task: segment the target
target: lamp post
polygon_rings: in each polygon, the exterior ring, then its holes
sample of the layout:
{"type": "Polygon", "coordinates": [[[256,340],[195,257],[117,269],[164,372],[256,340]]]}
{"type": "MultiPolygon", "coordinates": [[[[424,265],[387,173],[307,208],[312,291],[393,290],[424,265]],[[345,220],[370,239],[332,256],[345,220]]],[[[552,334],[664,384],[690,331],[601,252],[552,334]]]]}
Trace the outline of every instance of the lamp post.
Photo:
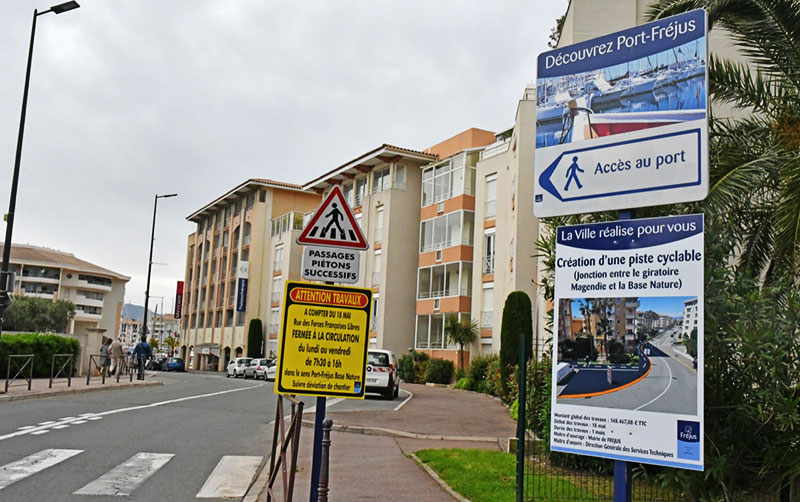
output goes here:
{"type": "Polygon", "coordinates": [[[22,110],[19,117],[19,133],[17,137],[17,152],[14,161],[14,176],[11,182],[11,194],[8,204],[8,214],[6,214],[6,239],[3,248],[3,263],[0,269],[0,337],[3,332],[3,314],[11,304],[11,298],[8,291],[14,291],[14,284],[8,284],[10,275],[7,270],[11,259],[11,235],[14,228],[14,210],[17,204],[17,186],[19,182],[19,168],[22,157],[22,139],[25,133],[25,118],[28,108],[28,89],[31,78],[31,62],[33,58],[33,41],[36,34],[36,18],[49,12],[60,14],[80,7],[77,2],[66,2],[61,4],[55,5],[44,11],[33,10],[33,24],[31,28],[31,42],[28,48],[28,65],[25,71],[25,86],[22,92],[22,110]]]}
{"type": "Polygon", "coordinates": [[[154,207],[149,256],[147,281],[145,295],[145,300],[143,318],[141,339],[146,342],[147,338],[147,319],[149,304],[149,293],[151,278],[151,272],[153,261],[152,259],[153,255],[153,249],[155,230],[157,207],[158,199],[163,198],[168,198],[177,196],[179,194],[173,193],[175,194],[157,195],[154,196],[154,207]]]}

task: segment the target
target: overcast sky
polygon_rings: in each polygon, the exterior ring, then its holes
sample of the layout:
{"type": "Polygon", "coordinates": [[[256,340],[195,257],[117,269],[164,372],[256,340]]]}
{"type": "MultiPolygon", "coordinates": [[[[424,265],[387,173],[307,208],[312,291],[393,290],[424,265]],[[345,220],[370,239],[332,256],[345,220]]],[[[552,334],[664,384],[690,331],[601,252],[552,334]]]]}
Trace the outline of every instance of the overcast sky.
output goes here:
{"type": "MultiPolygon", "coordinates": [[[[187,235],[195,229],[184,217],[250,177],[263,177],[301,184],[383,143],[421,150],[472,126],[497,132],[513,125],[517,102],[526,84],[534,80],[536,55],[545,49],[550,30],[566,8],[567,0],[515,1],[427,0],[423,1],[79,0],[82,8],[59,15],[45,14],[38,21],[13,242],[56,248],[131,277],[126,290],[126,301],[143,305],[154,193],[178,192],[179,198],[160,200],[154,257],[153,277],[151,295],[165,297],[165,311],[171,312],[176,280],[183,280],[187,235]]],[[[53,5],[45,0],[3,0],[0,4],[0,212],[7,212],[33,8],[44,10],[53,5]]]]}

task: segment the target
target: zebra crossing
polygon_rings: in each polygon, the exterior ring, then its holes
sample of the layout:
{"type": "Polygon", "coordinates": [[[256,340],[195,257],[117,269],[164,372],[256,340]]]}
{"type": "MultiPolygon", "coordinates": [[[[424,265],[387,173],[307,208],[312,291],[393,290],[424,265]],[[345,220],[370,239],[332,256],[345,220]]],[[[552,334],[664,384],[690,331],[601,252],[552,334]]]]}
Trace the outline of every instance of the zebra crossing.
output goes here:
{"type": "MultiPolygon", "coordinates": [[[[138,452],[122,463],[116,466],[72,493],[73,495],[92,496],[127,496],[134,495],[137,488],[150,478],[158,475],[158,471],[168,463],[180,461],[180,456],[170,453],[138,452]]],[[[264,459],[260,456],[248,456],[224,455],[219,461],[197,493],[196,498],[225,498],[232,499],[244,497],[264,459]]],[[[65,476],[71,476],[70,459],[80,460],[80,455],[86,450],[74,449],[45,449],[1,466],[0,467],[0,499],[2,499],[2,490],[13,484],[29,478],[35,479],[37,474],[50,469],[63,469],[65,476]]]]}

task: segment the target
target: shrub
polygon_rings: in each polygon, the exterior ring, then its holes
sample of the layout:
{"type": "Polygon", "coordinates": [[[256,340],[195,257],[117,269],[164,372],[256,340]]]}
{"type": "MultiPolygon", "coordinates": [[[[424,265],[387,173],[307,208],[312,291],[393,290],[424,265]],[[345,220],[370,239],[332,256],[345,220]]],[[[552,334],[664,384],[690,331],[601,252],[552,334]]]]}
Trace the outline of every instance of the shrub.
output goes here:
{"type": "Polygon", "coordinates": [[[464,377],[457,380],[455,387],[456,389],[465,390],[473,390],[474,382],[468,377],[464,377]]]}
{"type": "Polygon", "coordinates": [[[421,365],[430,358],[426,353],[413,351],[409,354],[403,355],[398,362],[398,369],[400,377],[405,383],[414,383],[423,382],[424,369],[421,365]]]}
{"type": "Polygon", "coordinates": [[[490,355],[486,356],[479,356],[472,359],[465,375],[474,381],[476,384],[486,379],[488,368],[491,362],[498,359],[498,355],[490,355]]]}
{"type": "Polygon", "coordinates": [[[424,377],[425,382],[431,383],[448,384],[452,381],[454,373],[454,365],[452,361],[435,358],[427,361],[424,377]]]}
{"type": "Polygon", "coordinates": [[[250,321],[249,325],[247,345],[247,357],[254,358],[258,358],[262,356],[263,331],[262,326],[262,322],[259,318],[255,318],[250,321]]]}
{"type": "Polygon", "coordinates": [[[17,335],[4,335],[0,341],[0,374],[7,375],[8,355],[18,355],[33,354],[33,376],[37,378],[45,378],[50,376],[52,358],[52,354],[73,354],[76,359],[73,366],[75,372],[78,365],[77,357],[81,347],[77,340],[58,335],[46,334],[19,334],[17,335]]]}
{"type": "Polygon", "coordinates": [[[501,382],[500,393],[503,397],[509,394],[506,384],[509,373],[513,367],[519,363],[519,350],[525,350],[525,360],[530,359],[533,332],[532,311],[530,297],[523,291],[514,291],[508,295],[505,302],[501,326],[501,336],[500,359],[502,363],[500,367],[501,373],[501,382]],[[524,347],[520,347],[520,338],[521,334],[525,340],[524,347]]]}
{"type": "Polygon", "coordinates": [[[481,381],[476,383],[476,391],[495,396],[497,396],[501,377],[500,370],[500,359],[496,357],[489,361],[489,363],[486,369],[486,377],[481,381]]]}
{"type": "Polygon", "coordinates": [[[608,341],[608,359],[610,363],[615,364],[627,364],[630,360],[630,356],[626,353],[625,349],[625,345],[622,341],[612,339],[608,341]]]}

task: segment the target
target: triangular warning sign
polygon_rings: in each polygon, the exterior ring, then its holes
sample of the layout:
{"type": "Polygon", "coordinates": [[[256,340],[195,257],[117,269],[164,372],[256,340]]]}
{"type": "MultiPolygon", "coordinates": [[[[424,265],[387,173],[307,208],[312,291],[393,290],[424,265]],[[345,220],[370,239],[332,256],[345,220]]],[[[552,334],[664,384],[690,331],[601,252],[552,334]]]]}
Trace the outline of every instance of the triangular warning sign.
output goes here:
{"type": "Polygon", "coordinates": [[[362,250],[367,250],[369,246],[359,225],[356,221],[349,205],[346,201],[339,186],[334,186],[296,240],[297,244],[337,247],[362,250]]]}

